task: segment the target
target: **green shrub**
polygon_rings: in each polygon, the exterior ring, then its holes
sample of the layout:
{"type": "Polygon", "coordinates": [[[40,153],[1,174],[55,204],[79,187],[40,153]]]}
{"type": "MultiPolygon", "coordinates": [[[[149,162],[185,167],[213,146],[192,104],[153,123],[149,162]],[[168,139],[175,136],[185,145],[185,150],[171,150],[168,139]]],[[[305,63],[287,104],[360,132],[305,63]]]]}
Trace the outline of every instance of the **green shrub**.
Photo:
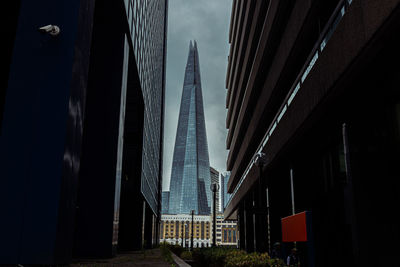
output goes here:
{"type": "Polygon", "coordinates": [[[194,262],[191,266],[200,266],[223,267],[223,266],[230,267],[245,267],[249,266],[256,267],[281,267],[286,266],[282,260],[275,259],[271,259],[267,253],[258,253],[254,252],[249,254],[242,250],[231,248],[216,247],[214,248],[208,248],[194,249],[192,254],[192,258],[194,262]]]}
{"type": "Polygon", "coordinates": [[[237,249],[220,247],[216,247],[212,248],[200,248],[202,249],[197,248],[193,250],[193,259],[195,262],[193,266],[213,266],[211,267],[224,266],[225,264],[225,260],[228,254],[234,251],[237,251],[237,249]]]}
{"type": "Polygon", "coordinates": [[[274,258],[276,259],[270,259],[268,262],[270,267],[277,267],[286,266],[286,265],[282,259],[278,259],[274,258]]]}
{"type": "Polygon", "coordinates": [[[247,266],[258,267],[265,267],[269,266],[268,259],[269,261],[269,257],[267,253],[255,253],[248,254],[244,252],[239,252],[237,253],[232,253],[228,258],[227,256],[225,266],[230,267],[243,267],[247,266]]]}
{"type": "Polygon", "coordinates": [[[192,252],[188,251],[184,251],[180,254],[180,258],[184,260],[192,260],[192,252]]]}

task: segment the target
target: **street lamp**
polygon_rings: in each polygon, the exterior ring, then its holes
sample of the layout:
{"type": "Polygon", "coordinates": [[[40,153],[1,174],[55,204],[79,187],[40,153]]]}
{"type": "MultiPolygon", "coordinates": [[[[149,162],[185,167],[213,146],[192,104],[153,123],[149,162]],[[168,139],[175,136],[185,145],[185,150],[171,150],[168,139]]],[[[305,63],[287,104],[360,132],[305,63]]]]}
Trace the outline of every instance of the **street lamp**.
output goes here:
{"type": "Polygon", "coordinates": [[[188,222],[185,222],[185,236],[184,243],[185,241],[184,246],[186,249],[188,246],[187,242],[188,240],[187,241],[188,229],[189,227],[188,222]]]}
{"type": "Polygon", "coordinates": [[[219,184],[217,183],[212,183],[210,187],[210,188],[213,193],[213,242],[212,246],[215,247],[216,245],[216,193],[219,189],[219,184]]]}
{"type": "Polygon", "coordinates": [[[183,221],[181,226],[182,228],[181,235],[182,233],[181,237],[182,243],[181,241],[181,246],[184,247],[184,230],[185,226],[184,228],[184,223],[183,221]]]}
{"type": "Polygon", "coordinates": [[[258,153],[257,153],[254,159],[254,164],[259,168],[259,172],[258,187],[259,188],[258,193],[259,203],[261,203],[261,183],[262,171],[263,167],[267,164],[267,158],[265,153],[260,152],[258,153]]]}
{"type": "MultiPolygon", "coordinates": [[[[255,167],[256,165],[259,169],[258,190],[258,205],[261,205],[261,183],[262,171],[263,167],[267,164],[267,158],[265,153],[260,152],[256,154],[254,161],[255,167]]],[[[268,230],[267,228],[268,247],[268,251],[271,256],[271,249],[270,232],[270,228],[269,207],[269,199],[268,184],[266,189],[267,207],[267,224],[268,230]]],[[[254,243],[254,248],[256,251],[256,239],[255,218],[255,212],[253,215],[253,222],[254,243]]],[[[254,207],[254,203],[253,201],[253,205],[254,207]]]]}
{"type": "Polygon", "coordinates": [[[194,227],[194,210],[191,210],[192,219],[191,226],[191,249],[192,251],[194,246],[193,243],[194,227]]]}

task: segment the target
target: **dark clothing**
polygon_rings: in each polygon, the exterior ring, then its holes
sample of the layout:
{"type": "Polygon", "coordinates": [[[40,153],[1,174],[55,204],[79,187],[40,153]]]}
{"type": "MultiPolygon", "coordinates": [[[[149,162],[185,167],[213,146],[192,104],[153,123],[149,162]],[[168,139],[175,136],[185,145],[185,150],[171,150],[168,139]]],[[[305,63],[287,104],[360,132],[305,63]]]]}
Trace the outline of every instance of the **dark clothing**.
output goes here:
{"type": "Polygon", "coordinates": [[[287,261],[287,265],[290,266],[297,266],[299,264],[299,260],[297,255],[293,254],[292,254],[288,256],[287,261]]]}
{"type": "Polygon", "coordinates": [[[283,259],[282,258],[282,257],[280,249],[276,249],[274,248],[271,253],[271,258],[283,259]]]}

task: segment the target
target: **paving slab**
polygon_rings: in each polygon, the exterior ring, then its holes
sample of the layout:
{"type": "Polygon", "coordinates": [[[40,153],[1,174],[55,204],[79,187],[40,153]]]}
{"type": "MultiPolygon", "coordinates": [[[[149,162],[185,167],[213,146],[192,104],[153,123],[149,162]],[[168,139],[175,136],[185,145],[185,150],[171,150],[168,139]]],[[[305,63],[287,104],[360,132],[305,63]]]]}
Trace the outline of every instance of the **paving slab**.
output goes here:
{"type": "Polygon", "coordinates": [[[73,267],[111,267],[115,266],[122,267],[141,266],[162,267],[171,267],[172,265],[164,260],[164,259],[159,248],[147,250],[145,252],[141,251],[134,251],[121,254],[109,259],[85,259],[79,260],[69,266],[73,267]]]}

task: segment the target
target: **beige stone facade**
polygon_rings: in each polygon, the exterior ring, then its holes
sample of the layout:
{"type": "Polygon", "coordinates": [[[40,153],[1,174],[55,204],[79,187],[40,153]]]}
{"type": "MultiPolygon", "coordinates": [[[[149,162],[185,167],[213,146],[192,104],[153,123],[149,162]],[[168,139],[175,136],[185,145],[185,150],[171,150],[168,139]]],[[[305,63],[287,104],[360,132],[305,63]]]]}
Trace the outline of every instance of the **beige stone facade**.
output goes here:
{"type": "MultiPolygon", "coordinates": [[[[162,215],[161,219],[160,228],[160,242],[166,242],[172,244],[177,244],[181,245],[185,247],[190,246],[191,242],[192,232],[192,216],[185,214],[169,214],[167,215],[162,215]]],[[[212,217],[209,215],[194,215],[193,220],[193,241],[194,247],[206,247],[211,246],[212,238],[212,217]]]]}

